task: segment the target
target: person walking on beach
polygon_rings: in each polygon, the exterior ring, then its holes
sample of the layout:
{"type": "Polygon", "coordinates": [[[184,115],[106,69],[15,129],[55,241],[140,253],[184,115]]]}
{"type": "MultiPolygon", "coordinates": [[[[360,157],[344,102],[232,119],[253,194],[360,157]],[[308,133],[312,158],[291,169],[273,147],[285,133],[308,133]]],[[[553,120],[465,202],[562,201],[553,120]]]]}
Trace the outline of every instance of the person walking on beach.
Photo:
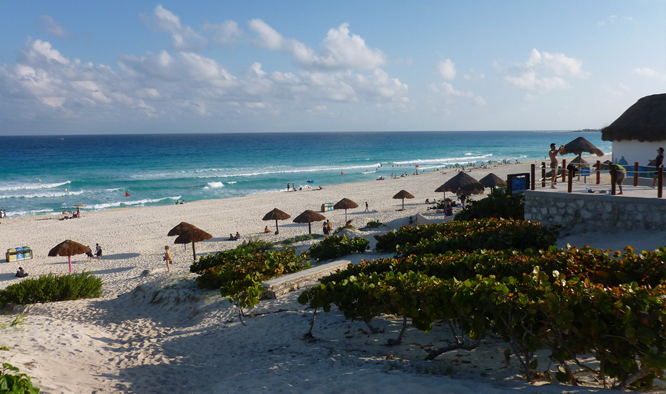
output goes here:
{"type": "MultiPolygon", "coordinates": [[[[659,174],[659,170],[660,168],[664,169],[664,148],[660,146],[657,150],[658,154],[655,159],[656,160],[650,160],[650,162],[654,162],[655,164],[655,173],[653,177],[653,182],[652,187],[655,187],[659,174]]],[[[666,180],[666,174],[665,172],[664,177],[666,180]]]]}
{"type": "Polygon", "coordinates": [[[88,251],[86,251],[86,255],[88,260],[86,261],[91,262],[93,257],[94,257],[92,251],[90,247],[88,245],[88,251]]]}
{"type": "Polygon", "coordinates": [[[559,164],[557,156],[558,153],[562,153],[564,146],[562,145],[558,150],[555,143],[551,143],[550,148],[549,154],[550,162],[550,166],[552,174],[551,181],[551,188],[556,190],[555,184],[557,183],[556,180],[559,172],[558,170],[559,164]]]}
{"type": "Polygon", "coordinates": [[[98,260],[101,260],[102,254],[102,249],[101,247],[97,242],[96,247],[96,255],[98,258],[98,260]]]}
{"type": "Polygon", "coordinates": [[[290,188],[290,184],[288,182],[287,186],[287,190],[288,192],[290,188]]]}
{"type": "Polygon", "coordinates": [[[167,268],[168,272],[170,272],[170,264],[172,263],[172,259],[171,254],[169,250],[169,246],[165,246],[165,251],[163,259],[165,261],[167,268]]]}
{"type": "Polygon", "coordinates": [[[365,212],[369,212],[369,206],[367,200],[365,203],[365,212]]]}

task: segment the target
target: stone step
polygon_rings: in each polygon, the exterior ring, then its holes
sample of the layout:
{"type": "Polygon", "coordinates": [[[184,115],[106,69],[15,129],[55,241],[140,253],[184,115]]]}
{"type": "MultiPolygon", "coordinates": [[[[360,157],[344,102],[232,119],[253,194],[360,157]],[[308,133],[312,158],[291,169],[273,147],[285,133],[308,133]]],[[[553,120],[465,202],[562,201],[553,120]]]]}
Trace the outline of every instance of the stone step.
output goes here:
{"type": "Polygon", "coordinates": [[[308,269],[291,274],[269,280],[262,283],[266,291],[262,294],[261,298],[274,298],[296,290],[308,283],[315,281],[334,272],[339,269],[343,270],[352,262],[349,260],[339,260],[333,262],[315,266],[308,269]]]}

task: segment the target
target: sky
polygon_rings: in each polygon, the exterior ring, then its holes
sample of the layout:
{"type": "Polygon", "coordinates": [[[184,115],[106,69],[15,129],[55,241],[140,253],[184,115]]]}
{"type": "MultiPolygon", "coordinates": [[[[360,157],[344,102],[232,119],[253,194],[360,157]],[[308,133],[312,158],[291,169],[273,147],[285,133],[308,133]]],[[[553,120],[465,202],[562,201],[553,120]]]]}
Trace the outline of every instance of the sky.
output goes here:
{"type": "Polygon", "coordinates": [[[160,133],[537,130],[571,130],[605,127],[642,96],[666,92],[666,0],[627,0],[391,1],[174,1],[117,0],[111,1],[0,1],[0,135],[160,133]]]}

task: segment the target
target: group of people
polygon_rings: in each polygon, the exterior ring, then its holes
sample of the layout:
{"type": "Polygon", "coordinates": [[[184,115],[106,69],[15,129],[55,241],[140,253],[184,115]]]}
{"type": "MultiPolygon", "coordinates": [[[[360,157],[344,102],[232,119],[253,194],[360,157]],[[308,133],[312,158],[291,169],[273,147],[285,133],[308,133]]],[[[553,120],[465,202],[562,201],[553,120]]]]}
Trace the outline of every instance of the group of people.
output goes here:
{"type": "Polygon", "coordinates": [[[185,200],[184,202],[184,198],[182,201],[176,200],[174,204],[175,205],[180,205],[184,204],[185,200]]]}
{"type": "Polygon", "coordinates": [[[0,218],[6,218],[7,216],[6,211],[4,210],[0,210],[0,218]]]}
{"type": "Polygon", "coordinates": [[[237,232],[235,236],[231,233],[230,234],[229,240],[231,241],[240,240],[241,238],[241,236],[239,232],[237,232]]]}
{"type": "Polygon", "coordinates": [[[88,262],[91,262],[94,256],[97,256],[98,260],[101,260],[102,254],[102,248],[97,242],[95,250],[95,254],[93,254],[92,250],[88,245],[88,251],[86,251],[86,255],[88,259],[88,262]]]}
{"type": "Polygon", "coordinates": [[[326,235],[330,235],[332,232],[332,225],[328,219],[323,223],[323,234],[326,235]]]}
{"type": "MultiPolygon", "coordinates": [[[[551,177],[551,188],[556,189],[557,178],[559,174],[559,161],[557,157],[558,152],[560,155],[564,153],[564,144],[557,148],[555,142],[550,145],[549,157],[550,159],[550,167],[552,172],[551,177]]],[[[619,164],[613,163],[609,165],[609,170],[614,170],[615,174],[614,182],[619,187],[619,195],[623,194],[622,186],[626,176],[626,168],[619,164]]],[[[655,170],[652,187],[655,187],[659,176],[659,170],[664,168],[664,148],[660,146],[657,150],[657,157],[653,160],[649,160],[650,166],[654,162],[655,170]]],[[[664,179],[666,179],[666,173],[664,173],[664,179]]]]}

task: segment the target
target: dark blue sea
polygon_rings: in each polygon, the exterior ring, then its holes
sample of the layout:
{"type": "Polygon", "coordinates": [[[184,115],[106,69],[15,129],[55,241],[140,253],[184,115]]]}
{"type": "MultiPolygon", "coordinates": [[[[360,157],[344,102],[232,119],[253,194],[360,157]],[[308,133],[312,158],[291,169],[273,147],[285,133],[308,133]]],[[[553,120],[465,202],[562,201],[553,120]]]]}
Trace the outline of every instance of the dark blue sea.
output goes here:
{"type": "Polygon", "coordinates": [[[131,135],[107,135],[0,137],[3,156],[0,162],[0,209],[6,210],[8,217],[57,214],[73,208],[74,204],[86,204],[86,211],[114,208],[173,204],[178,200],[189,201],[235,197],[258,193],[284,192],[288,183],[301,187],[314,187],[371,180],[383,176],[413,172],[416,165],[422,170],[428,171],[453,165],[505,160],[518,161],[544,159],[551,143],[564,144],[582,135],[606,153],[610,152],[612,143],[601,141],[600,132],[478,132],[396,132],[208,134],[131,135]]]}

